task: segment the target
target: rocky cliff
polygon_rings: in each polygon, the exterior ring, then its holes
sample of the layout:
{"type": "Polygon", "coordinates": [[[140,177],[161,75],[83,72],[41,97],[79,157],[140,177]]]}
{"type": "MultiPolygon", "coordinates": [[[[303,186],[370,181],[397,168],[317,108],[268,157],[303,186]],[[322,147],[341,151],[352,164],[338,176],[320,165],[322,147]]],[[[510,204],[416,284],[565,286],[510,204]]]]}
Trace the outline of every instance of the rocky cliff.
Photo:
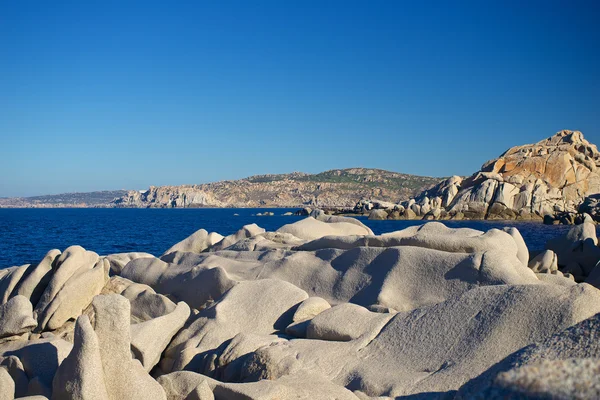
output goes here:
{"type": "Polygon", "coordinates": [[[556,215],[562,213],[575,213],[587,197],[600,192],[600,175],[598,171],[600,164],[600,154],[595,146],[584,139],[583,134],[578,131],[563,130],[548,138],[536,143],[511,148],[498,158],[486,162],[479,171],[466,179],[456,176],[446,179],[412,199],[396,207],[396,214],[402,218],[453,219],[541,219],[547,215],[556,215]]]}
{"type": "Polygon", "coordinates": [[[147,191],[131,191],[113,201],[113,205],[120,207],[289,207],[311,206],[341,208],[352,208],[358,199],[376,198],[396,203],[407,199],[434,185],[439,179],[398,173],[375,169],[353,168],[328,171],[317,174],[298,173],[254,176],[236,181],[225,181],[196,185],[150,187],[147,191]]]}

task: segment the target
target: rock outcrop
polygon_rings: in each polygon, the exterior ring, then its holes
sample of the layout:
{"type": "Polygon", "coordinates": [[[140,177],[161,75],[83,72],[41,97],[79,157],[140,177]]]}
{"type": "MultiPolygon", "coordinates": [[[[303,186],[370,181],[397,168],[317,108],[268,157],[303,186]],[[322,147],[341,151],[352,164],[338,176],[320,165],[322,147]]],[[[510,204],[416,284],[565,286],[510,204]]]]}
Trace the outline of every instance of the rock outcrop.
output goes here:
{"type": "MultiPolygon", "coordinates": [[[[587,212],[595,212],[597,201],[594,197],[585,199],[600,192],[600,154],[594,145],[585,140],[581,132],[564,130],[551,137],[534,144],[518,146],[509,149],[498,158],[486,162],[479,171],[466,179],[456,176],[446,179],[412,199],[397,205],[385,207],[389,219],[499,219],[541,220],[545,216],[568,213],[587,212]]],[[[381,212],[372,217],[382,218],[381,212]]]]}
{"type": "Polygon", "coordinates": [[[565,234],[549,241],[546,244],[547,251],[542,255],[542,259],[539,258],[532,260],[532,264],[542,263],[548,265],[550,269],[557,269],[563,273],[573,277],[576,282],[586,282],[600,288],[600,250],[596,233],[596,227],[594,223],[588,220],[581,224],[574,226],[565,234]],[[556,264],[557,268],[552,265],[556,264]]]}
{"type": "Polygon", "coordinates": [[[13,298],[4,304],[0,305],[0,339],[8,337],[21,335],[25,333],[30,332],[37,326],[37,322],[33,317],[33,311],[32,306],[28,299],[20,295],[13,298]]]}
{"type": "Polygon", "coordinates": [[[477,399],[512,399],[535,398],[584,399],[598,398],[598,363],[600,356],[600,313],[546,339],[530,345],[513,353],[497,363],[477,377],[464,385],[458,392],[456,400],[477,399]]]}
{"type": "Polygon", "coordinates": [[[200,229],[159,257],[143,253],[100,255],[77,246],[50,251],[39,264],[15,267],[0,271],[0,395],[9,398],[32,396],[53,399],[320,399],[462,398],[506,398],[530,395],[583,398],[597,395],[599,289],[598,249],[594,226],[588,221],[549,243],[547,251],[531,255],[517,229],[451,229],[436,221],[377,236],[358,220],[311,211],[310,216],[271,233],[252,224],[227,237],[200,229]]]}

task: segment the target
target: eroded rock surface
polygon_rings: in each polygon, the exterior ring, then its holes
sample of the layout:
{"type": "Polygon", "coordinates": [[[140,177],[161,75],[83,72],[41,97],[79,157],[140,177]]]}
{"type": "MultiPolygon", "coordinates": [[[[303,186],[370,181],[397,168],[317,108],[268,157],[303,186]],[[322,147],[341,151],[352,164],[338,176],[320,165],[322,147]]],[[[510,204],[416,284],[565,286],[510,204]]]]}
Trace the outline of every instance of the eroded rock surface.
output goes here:
{"type": "Polygon", "coordinates": [[[551,216],[583,212],[596,213],[597,198],[592,196],[600,192],[600,153],[595,145],[587,141],[579,131],[563,130],[548,138],[536,143],[512,147],[498,158],[486,162],[481,169],[468,178],[453,176],[426,190],[414,198],[398,204],[383,206],[388,216],[379,211],[372,214],[374,219],[451,219],[540,220],[545,216],[551,216]]]}
{"type": "MultiPolygon", "coordinates": [[[[200,230],[170,248],[160,259],[144,252],[102,256],[77,246],[49,252],[39,263],[0,270],[0,384],[9,397],[40,396],[50,399],[298,399],[445,398],[518,398],[523,395],[586,398],[597,394],[598,346],[600,291],[591,285],[600,281],[596,230],[589,220],[548,244],[549,251],[530,253],[517,229],[450,229],[437,221],[377,236],[359,221],[311,210],[310,216],[272,233],[252,224],[227,237],[200,230]]],[[[450,194],[453,185],[450,181],[444,186],[450,194]]],[[[435,203],[449,202],[448,195],[435,203]]]]}

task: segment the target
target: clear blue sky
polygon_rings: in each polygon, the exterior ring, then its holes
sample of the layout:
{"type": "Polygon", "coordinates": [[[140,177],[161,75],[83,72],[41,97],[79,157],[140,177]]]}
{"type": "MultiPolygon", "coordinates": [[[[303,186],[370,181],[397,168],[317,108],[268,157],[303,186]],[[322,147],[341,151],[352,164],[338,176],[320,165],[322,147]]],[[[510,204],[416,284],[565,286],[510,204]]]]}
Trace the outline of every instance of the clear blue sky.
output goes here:
{"type": "Polygon", "coordinates": [[[290,1],[23,1],[0,1],[0,196],[18,196],[107,189],[143,189],[150,185],[200,183],[266,173],[309,172],[357,166],[374,167],[421,175],[442,176],[470,173],[511,146],[538,141],[562,129],[580,129],[590,141],[600,144],[600,1],[290,1]]]}

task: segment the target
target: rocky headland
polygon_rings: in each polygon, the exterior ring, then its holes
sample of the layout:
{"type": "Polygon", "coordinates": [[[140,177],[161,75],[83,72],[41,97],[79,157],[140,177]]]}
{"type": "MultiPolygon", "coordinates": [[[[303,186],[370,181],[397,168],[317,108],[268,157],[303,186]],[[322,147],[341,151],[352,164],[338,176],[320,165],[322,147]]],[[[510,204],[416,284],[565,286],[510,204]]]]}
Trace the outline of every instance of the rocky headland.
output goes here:
{"type": "Polygon", "coordinates": [[[596,211],[600,189],[600,155],[596,146],[585,140],[581,132],[564,130],[548,138],[533,144],[512,147],[499,157],[487,162],[473,175],[464,179],[458,176],[452,176],[409,200],[398,204],[369,200],[359,202],[354,209],[359,213],[369,213],[372,219],[448,219],[541,220],[551,223],[556,220],[565,223],[582,222],[582,217],[576,215],[586,212],[596,218],[600,218],[596,211]]]}
{"type": "Polygon", "coordinates": [[[49,251],[39,263],[0,270],[0,399],[204,399],[230,400],[321,399],[520,399],[527,398],[584,399],[599,398],[600,320],[600,252],[595,227],[589,219],[548,243],[546,249],[528,250],[517,228],[483,230],[451,229],[436,221],[377,236],[357,219],[327,215],[317,209],[308,217],[269,233],[253,223],[226,237],[202,229],[158,255],[139,253],[100,255],[79,246],[49,251]]]}
{"type": "Polygon", "coordinates": [[[106,207],[161,208],[225,207],[238,208],[292,208],[325,209],[328,213],[366,215],[373,219],[415,219],[438,220],[484,219],[497,220],[542,220],[547,223],[581,224],[585,213],[600,222],[600,154],[595,145],[588,142],[579,131],[564,130],[537,143],[513,147],[497,158],[484,163],[481,169],[467,178],[456,176],[442,179],[404,174],[376,169],[354,168],[327,171],[316,174],[302,173],[259,175],[237,180],[194,185],[160,186],[138,191],[111,191],[17,198],[0,198],[0,207],[106,207]]]}
{"type": "Polygon", "coordinates": [[[377,169],[352,168],[348,169],[332,170],[316,174],[297,173],[270,175],[259,175],[233,181],[222,181],[208,184],[152,187],[144,191],[131,191],[111,203],[117,207],[162,208],[215,207],[252,208],[259,207],[326,207],[334,209],[351,209],[356,203],[357,199],[366,198],[379,198],[395,202],[407,199],[436,184],[440,178],[424,177],[393,172],[377,169]]]}

